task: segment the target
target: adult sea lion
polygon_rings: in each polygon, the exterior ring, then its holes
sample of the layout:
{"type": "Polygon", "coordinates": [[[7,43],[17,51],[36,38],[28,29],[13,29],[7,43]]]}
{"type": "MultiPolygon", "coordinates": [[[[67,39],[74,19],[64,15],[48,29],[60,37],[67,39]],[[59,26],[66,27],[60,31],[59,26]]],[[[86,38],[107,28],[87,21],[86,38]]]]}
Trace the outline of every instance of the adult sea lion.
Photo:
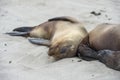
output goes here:
{"type": "Polygon", "coordinates": [[[88,61],[88,58],[94,58],[99,60],[105,64],[107,66],[116,70],[120,70],[120,25],[118,24],[109,24],[107,23],[99,25],[88,34],[87,37],[85,37],[82,41],[79,46],[78,53],[80,55],[85,57],[82,59],[87,59],[85,58],[86,56],[88,61]]]}
{"type": "Polygon", "coordinates": [[[29,41],[35,44],[37,44],[49,46],[48,56],[52,56],[57,60],[67,57],[71,57],[76,56],[76,52],[79,44],[86,35],[88,34],[82,23],[75,19],[71,17],[57,17],[55,18],[49,19],[49,20],[37,26],[31,27],[22,27],[14,29],[13,32],[7,33],[8,34],[14,36],[20,36],[33,37],[33,39],[29,39],[29,41]]]}

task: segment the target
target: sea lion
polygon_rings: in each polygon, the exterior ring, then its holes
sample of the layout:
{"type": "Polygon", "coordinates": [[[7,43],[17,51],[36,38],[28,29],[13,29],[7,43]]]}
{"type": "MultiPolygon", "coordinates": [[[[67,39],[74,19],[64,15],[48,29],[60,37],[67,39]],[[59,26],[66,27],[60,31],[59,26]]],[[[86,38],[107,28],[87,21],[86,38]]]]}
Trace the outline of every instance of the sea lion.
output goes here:
{"type": "Polygon", "coordinates": [[[49,47],[48,55],[51,56],[52,56],[57,60],[68,57],[71,57],[76,56],[76,52],[79,44],[86,35],[88,34],[82,23],[75,19],[71,17],[58,17],[50,19],[49,20],[37,26],[31,27],[22,27],[14,29],[13,32],[7,33],[8,34],[14,36],[18,36],[33,37],[33,39],[29,39],[29,41],[35,44],[37,44],[44,45],[49,47]]]}
{"type": "Polygon", "coordinates": [[[86,56],[88,61],[89,59],[87,58],[92,58],[97,59],[102,62],[107,66],[111,68],[116,70],[120,70],[120,40],[119,42],[120,38],[120,24],[115,24],[103,23],[105,24],[101,24],[99,25],[90,32],[81,42],[79,46],[78,53],[80,55],[84,57],[83,59],[86,59],[86,56]]]}

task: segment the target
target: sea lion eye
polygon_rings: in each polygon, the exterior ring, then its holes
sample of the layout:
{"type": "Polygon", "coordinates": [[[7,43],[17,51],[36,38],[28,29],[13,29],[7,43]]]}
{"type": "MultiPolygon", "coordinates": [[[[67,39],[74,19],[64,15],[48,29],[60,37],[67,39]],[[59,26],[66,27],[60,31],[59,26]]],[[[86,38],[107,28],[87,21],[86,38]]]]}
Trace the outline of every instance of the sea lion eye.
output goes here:
{"type": "Polygon", "coordinates": [[[65,53],[67,51],[67,47],[62,47],[64,48],[60,49],[60,53],[65,53]]]}
{"type": "Polygon", "coordinates": [[[66,53],[68,50],[68,48],[69,50],[72,45],[67,45],[69,46],[65,46],[60,49],[60,53],[66,53]]]}

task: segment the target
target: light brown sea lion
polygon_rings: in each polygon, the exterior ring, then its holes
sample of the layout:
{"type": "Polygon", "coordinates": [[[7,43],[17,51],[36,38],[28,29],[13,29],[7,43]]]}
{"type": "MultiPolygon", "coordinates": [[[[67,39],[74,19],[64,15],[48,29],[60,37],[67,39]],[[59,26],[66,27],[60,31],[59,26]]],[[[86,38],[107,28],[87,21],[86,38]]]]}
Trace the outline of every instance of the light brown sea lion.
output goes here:
{"type": "Polygon", "coordinates": [[[99,60],[105,64],[107,66],[116,70],[120,70],[120,25],[114,24],[110,24],[107,23],[99,25],[88,34],[88,36],[83,39],[79,46],[78,53],[79,55],[84,56],[83,60],[84,59],[86,59],[85,57],[89,58],[94,58],[99,60]]]}
{"type": "Polygon", "coordinates": [[[67,57],[71,57],[76,56],[76,52],[79,44],[82,40],[87,34],[87,32],[82,23],[81,23],[77,20],[71,17],[58,17],[50,19],[49,20],[37,26],[31,27],[22,27],[14,29],[13,32],[7,33],[8,34],[14,36],[24,36],[33,37],[36,39],[29,39],[29,41],[35,44],[40,44],[44,45],[49,46],[49,50],[48,55],[52,56],[57,60],[67,57]],[[44,39],[39,39],[39,38],[43,38],[44,39]],[[45,40],[46,39],[48,40],[45,40]]]}

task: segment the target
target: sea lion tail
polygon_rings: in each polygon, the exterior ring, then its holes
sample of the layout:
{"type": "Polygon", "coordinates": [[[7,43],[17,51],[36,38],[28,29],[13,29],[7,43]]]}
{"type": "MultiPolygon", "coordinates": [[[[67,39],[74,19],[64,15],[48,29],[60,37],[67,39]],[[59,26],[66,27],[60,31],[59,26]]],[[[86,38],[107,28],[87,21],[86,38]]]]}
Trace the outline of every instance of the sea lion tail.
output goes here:
{"type": "Polygon", "coordinates": [[[5,33],[10,35],[13,36],[22,36],[26,37],[29,36],[30,31],[34,28],[32,27],[21,27],[13,29],[13,32],[11,32],[5,33]]]}

